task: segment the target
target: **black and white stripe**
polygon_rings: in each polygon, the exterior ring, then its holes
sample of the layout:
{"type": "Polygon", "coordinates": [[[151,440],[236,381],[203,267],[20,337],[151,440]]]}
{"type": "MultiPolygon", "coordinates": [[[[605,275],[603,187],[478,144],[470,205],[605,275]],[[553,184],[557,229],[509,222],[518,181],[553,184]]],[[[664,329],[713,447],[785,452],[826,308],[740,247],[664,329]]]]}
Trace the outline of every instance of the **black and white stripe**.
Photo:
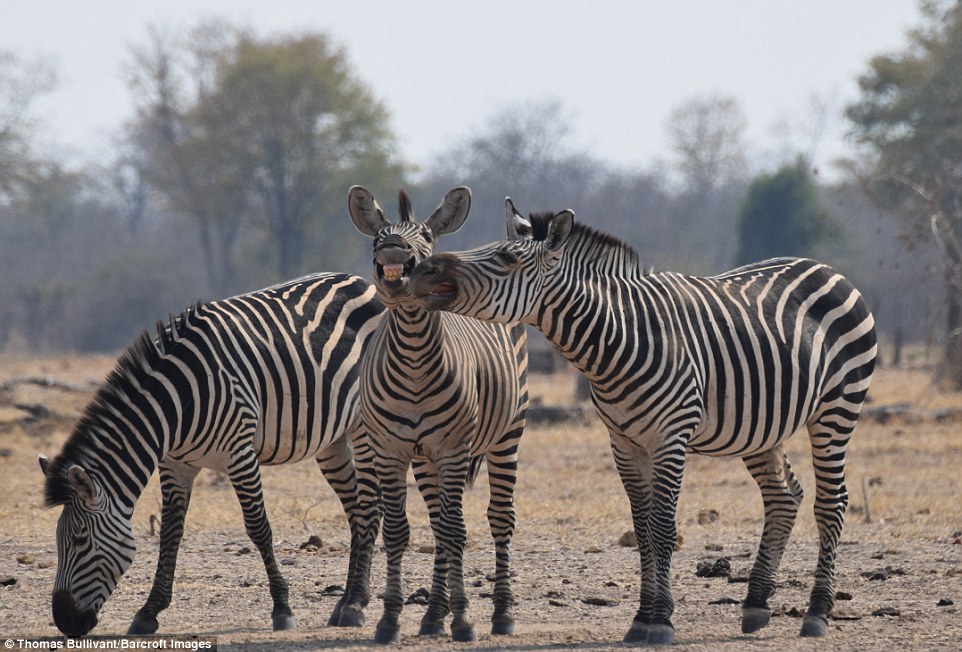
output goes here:
{"type": "Polygon", "coordinates": [[[411,289],[424,306],[497,322],[521,321],[536,326],[590,380],[595,408],[609,431],[615,461],[629,498],[642,561],[640,607],[625,641],[664,643],[673,641],[669,568],[676,537],[675,510],[687,453],[742,457],[761,490],[765,505],[765,525],[743,608],[742,631],[751,633],[767,624],[771,614],[767,601],[801,498],[801,488],[783,451],[784,441],[804,425],[810,435],[816,478],[815,514],[821,547],[810,604],[801,635],[824,636],[834,599],[835,556],[847,500],[844,478],[845,451],[870,383],[876,354],[874,320],[859,292],[837,272],[813,260],[782,258],[749,265],[715,277],[702,278],[670,273],[644,274],[633,251],[615,239],[574,222],[571,211],[525,219],[508,203],[508,232],[533,234],[533,240],[513,239],[460,253],[435,255],[418,266],[410,277],[411,289]]]}
{"type": "MultiPolygon", "coordinates": [[[[194,478],[202,467],[227,473],[242,507],[246,529],[265,562],[274,604],[272,616],[275,630],[293,627],[287,587],[274,556],[271,530],[264,507],[259,465],[290,464],[313,456],[347,512],[353,536],[346,602],[367,603],[367,576],[354,577],[359,543],[378,527],[377,512],[359,507],[357,483],[375,484],[373,478],[357,476],[348,430],[357,408],[359,357],[384,312],[372,286],[359,277],[343,274],[317,274],[255,292],[192,307],[159,327],[155,339],[144,333],[130,346],[86,410],[57,457],[50,461],[41,457],[47,505],[63,505],[57,528],[58,563],[53,598],[54,621],[64,634],[84,635],[97,623],[97,613],[133,560],[135,545],[130,523],[135,504],[154,471],[159,469],[163,503],[159,558],[151,594],[133,620],[129,633],[152,633],[158,629],[157,614],[169,605],[175,565],[194,478]]],[[[330,619],[338,625],[340,603],[330,619]]]]}
{"type": "Polygon", "coordinates": [[[374,238],[375,285],[380,299],[389,309],[372,340],[362,365],[359,419],[373,450],[384,506],[383,536],[388,558],[385,611],[376,631],[377,642],[394,642],[399,636],[398,618],[404,602],[401,586],[401,559],[410,537],[405,509],[407,469],[413,464],[417,485],[426,502],[436,542],[434,575],[429,605],[421,622],[420,635],[443,633],[446,613],[453,612],[452,635],[456,640],[475,640],[474,628],[468,618],[462,566],[466,532],[462,512],[462,493],[477,472],[481,459],[486,460],[491,494],[487,515],[495,544],[496,562],[492,634],[512,634],[514,626],[508,552],[515,525],[514,494],[518,449],[527,407],[527,353],[524,326],[490,325],[456,315],[429,313],[418,306],[407,289],[406,276],[415,265],[432,253],[436,237],[459,229],[469,212],[470,194],[467,188],[453,189],[426,222],[415,222],[408,197],[401,192],[400,221],[392,224],[367,190],[355,186],[349,193],[349,211],[358,230],[374,238]]]}

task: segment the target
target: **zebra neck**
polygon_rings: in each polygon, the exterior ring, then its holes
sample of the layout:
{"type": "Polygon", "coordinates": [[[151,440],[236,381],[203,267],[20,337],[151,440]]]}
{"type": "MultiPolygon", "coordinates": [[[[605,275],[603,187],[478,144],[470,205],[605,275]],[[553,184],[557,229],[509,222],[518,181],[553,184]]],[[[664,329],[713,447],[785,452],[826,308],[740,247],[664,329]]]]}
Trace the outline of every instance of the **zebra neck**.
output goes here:
{"type": "Polygon", "coordinates": [[[437,373],[438,367],[444,364],[444,331],[441,313],[427,311],[414,304],[406,304],[390,311],[384,321],[387,332],[387,345],[386,350],[391,357],[391,367],[399,375],[408,380],[419,380],[437,373]]]}
{"type": "Polygon", "coordinates": [[[155,447],[152,438],[145,437],[129,441],[107,437],[100,433],[98,437],[99,441],[97,446],[88,448],[79,464],[96,480],[118,509],[128,517],[132,515],[136,503],[158,466],[163,453],[155,447]]]}
{"type": "Polygon", "coordinates": [[[595,386],[605,386],[620,375],[626,356],[632,359],[643,359],[648,356],[650,344],[647,338],[639,337],[639,329],[647,320],[648,310],[643,301],[634,301],[632,287],[639,280],[611,277],[596,273],[562,274],[544,290],[544,300],[533,324],[559,351],[574,366],[595,386]]]}

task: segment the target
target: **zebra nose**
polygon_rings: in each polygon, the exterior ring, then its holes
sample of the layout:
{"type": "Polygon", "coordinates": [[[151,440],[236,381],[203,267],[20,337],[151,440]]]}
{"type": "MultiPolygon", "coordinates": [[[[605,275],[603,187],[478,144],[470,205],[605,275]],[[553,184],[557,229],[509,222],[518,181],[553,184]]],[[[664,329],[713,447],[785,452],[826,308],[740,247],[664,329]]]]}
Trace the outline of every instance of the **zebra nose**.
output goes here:
{"type": "Polygon", "coordinates": [[[97,615],[93,609],[81,611],[78,607],[72,593],[66,590],[61,590],[54,593],[52,603],[52,608],[54,621],[59,630],[67,636],[74,637],[83,636],[93,629],[97,623],[97,615]]]}

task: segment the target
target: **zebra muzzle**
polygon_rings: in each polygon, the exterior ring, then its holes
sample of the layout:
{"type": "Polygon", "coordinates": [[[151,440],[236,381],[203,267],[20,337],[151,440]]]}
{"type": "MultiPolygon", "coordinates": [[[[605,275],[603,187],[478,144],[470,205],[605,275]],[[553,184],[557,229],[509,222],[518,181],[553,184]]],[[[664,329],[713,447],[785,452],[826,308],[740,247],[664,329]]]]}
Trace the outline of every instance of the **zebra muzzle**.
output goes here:
{"type": "Polygon", "coordinates": [[[54,621],[59,630],[67,636],[76,637],[85,635],[95,627],[98,621],[96,610],[92,609],[81,610],[71,592],[66,590],[60,590],[54,593],[52,601],[52,609],[54,621]]]}

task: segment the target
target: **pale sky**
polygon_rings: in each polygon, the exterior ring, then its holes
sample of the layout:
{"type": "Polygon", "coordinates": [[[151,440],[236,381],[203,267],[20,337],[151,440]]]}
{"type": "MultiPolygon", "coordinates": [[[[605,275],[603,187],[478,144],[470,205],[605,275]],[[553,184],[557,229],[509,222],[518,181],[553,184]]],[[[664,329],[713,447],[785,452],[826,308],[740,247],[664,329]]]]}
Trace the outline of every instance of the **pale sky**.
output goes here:
{"type": "Polygon", "coordinates": [[[574,126],[573,144],[604,160],[628,167],[643,167],[670,157],[665,127],[671,110],[693,97],[717,94],[736,97],[749,119],[749,143],[759,153],[778,149],[792,132],[806,132],[813,96],[834,108],[829,128],[816,151],[816,162],[824,167],[832,159],[847,152],[841,109],[857,96],[856,80],[872,56],[904,49],[906,31],[920,22],[917,0],[493,0],[472,2],[453,0],[86,0],[0,0],[0,48],[24,58],[47,56],[59,70],[59,88],[37,106],[56,149],[83,161],[109,149],[109,138],[131,114],[131,96],[121,74],[132,44],[145,44],[148,23],[168,28],[189,28],[202,19],[218,17],[253,28],[260,34],[324,31],[346,48],[353,68],[387,107],[404,157],[415,164],[427,164],[432,157],[484,125],[496,112],[517,103],[550,98],[561,100],[574,126]]]}

